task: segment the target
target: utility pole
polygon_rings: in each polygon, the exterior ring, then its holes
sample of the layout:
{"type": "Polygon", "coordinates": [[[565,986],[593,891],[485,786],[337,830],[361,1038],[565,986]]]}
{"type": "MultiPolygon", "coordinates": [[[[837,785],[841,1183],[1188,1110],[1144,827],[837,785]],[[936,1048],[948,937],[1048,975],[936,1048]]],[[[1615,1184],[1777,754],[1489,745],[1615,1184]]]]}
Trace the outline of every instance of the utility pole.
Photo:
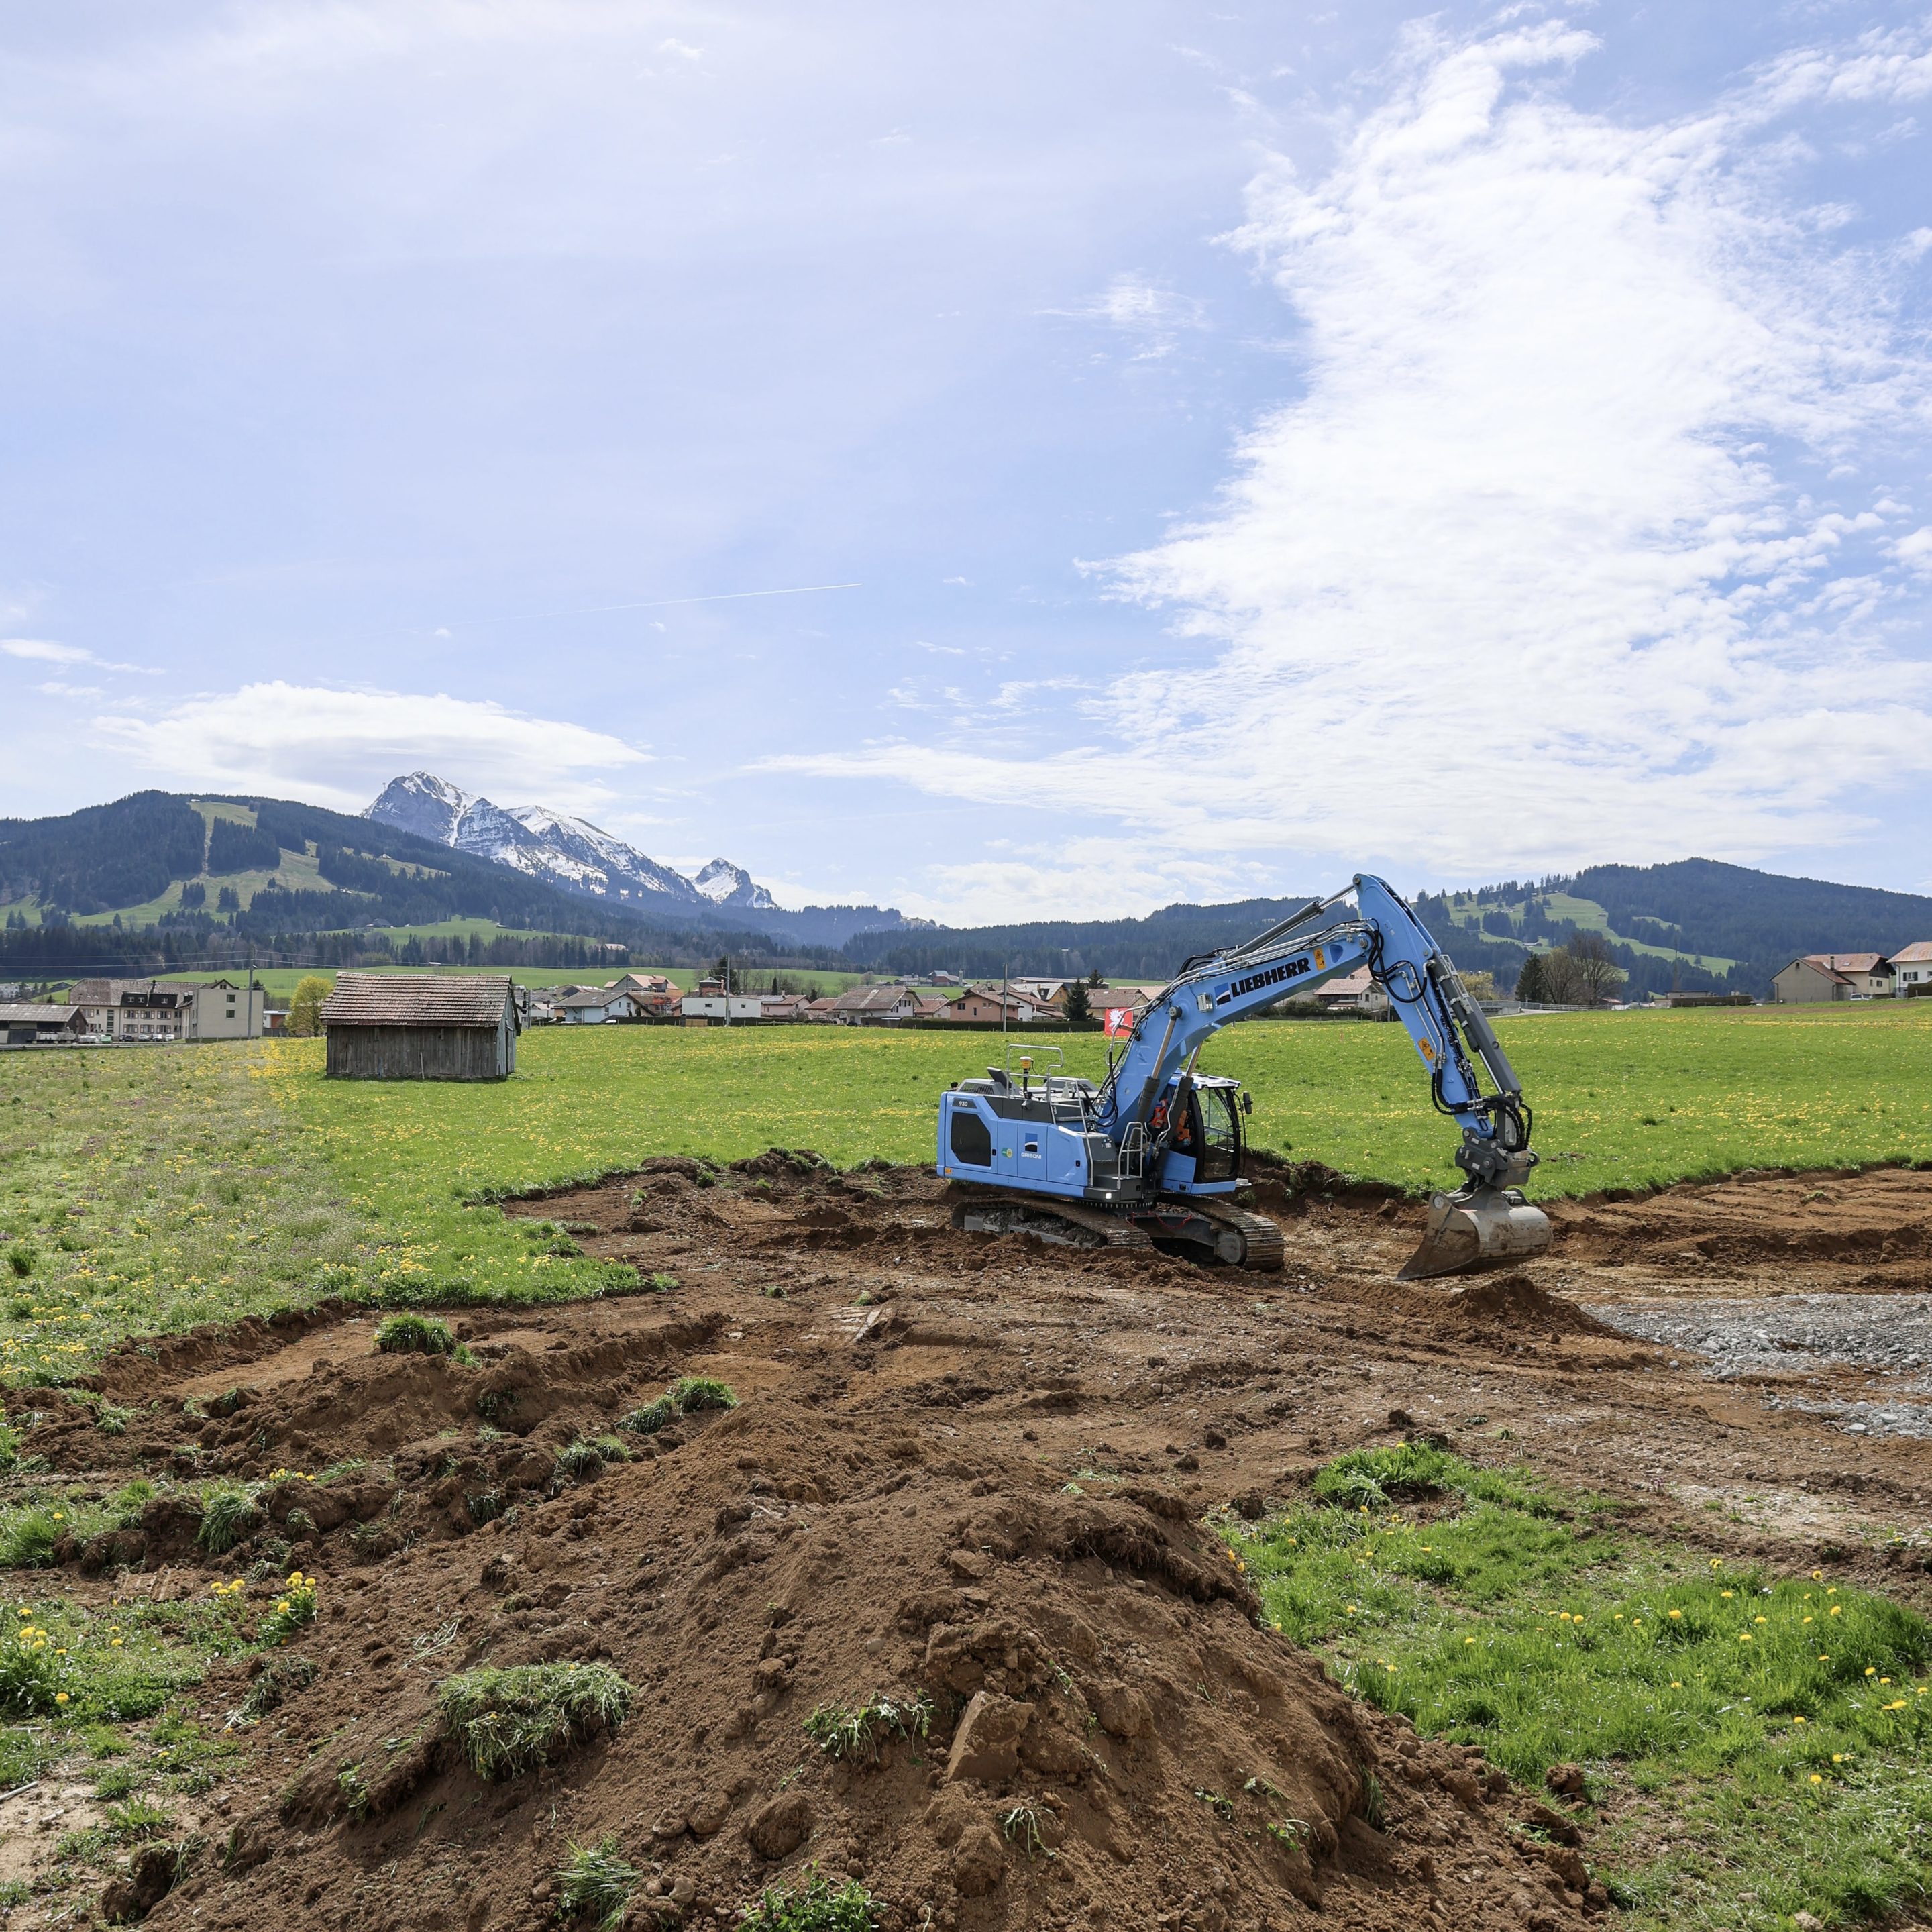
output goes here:
{"type": "Polygon", "coordinates": [[[732,978],[729,954],[724,956],[723,994],[724,1002],[724,1024],[728,1028],[730,1023],[730,1002],[732,978]]]}
{"type": "Polygon", "coordinates": [[[256,991],[254,945],[250,940],[248,965],[248,983],[247,994],[247,1013],[244,1027],[244,1037],[257,1037],[254,1004],[256,991]]]}

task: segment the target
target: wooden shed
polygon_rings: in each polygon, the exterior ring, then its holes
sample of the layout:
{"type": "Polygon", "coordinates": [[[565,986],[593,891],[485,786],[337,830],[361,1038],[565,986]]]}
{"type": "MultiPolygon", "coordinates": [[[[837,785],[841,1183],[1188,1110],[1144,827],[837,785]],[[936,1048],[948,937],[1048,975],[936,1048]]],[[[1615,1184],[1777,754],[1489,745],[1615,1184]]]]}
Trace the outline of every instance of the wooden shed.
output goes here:
{"type": "Polygon", "coordinates": [[[508,975],[476,974],[445,976],[345,971],[320,1012],[326,1035],[326,1072],[328,1078],[477,1081],[505,1078],[514,1070],[516,1038],[520,1024],[512,980],[508,975]]]}

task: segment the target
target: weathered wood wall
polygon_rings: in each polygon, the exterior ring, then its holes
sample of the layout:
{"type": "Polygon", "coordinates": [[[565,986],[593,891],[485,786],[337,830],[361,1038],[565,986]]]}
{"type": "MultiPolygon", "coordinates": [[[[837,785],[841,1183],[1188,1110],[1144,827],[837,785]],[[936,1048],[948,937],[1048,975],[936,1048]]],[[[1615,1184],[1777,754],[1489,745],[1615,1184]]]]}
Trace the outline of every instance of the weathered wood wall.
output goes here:
{"type": "Polygon", "coordinates": [[[507,1021],[494,1028],[388,1026],[331,1025],[327,1034],[326,1072],[328,1077],[349,1078],[476,1081],[505,1078],[514,1070],[514,1031],[507,1021]]]}

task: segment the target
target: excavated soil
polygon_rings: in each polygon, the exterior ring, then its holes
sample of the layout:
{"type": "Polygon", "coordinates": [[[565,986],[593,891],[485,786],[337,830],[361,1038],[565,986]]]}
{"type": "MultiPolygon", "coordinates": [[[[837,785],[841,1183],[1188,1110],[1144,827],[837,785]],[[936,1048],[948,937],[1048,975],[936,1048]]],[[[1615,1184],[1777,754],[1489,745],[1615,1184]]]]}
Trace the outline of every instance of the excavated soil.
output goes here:
{"type": "MultiPolygon", "coordinates": [[[[1256,1190],[1287,1231],[1287,1268],[1273,1276],[956,1233],[943,1185],[906,1168],[838,1174],[804,1156],[768,1154],[713,1179],[689,1162],[658,1161],[624,1181],[509,1209],[567,1222],[590,1252],[676,1276],[677,1288],[549,1310],[453,1316],[476,1365],[372,1353],[370,1317],[336,1307],[179,1338],[111,1358],[98,1384],[136,1419],[110,1438],[78,1410],[34,1432],[58,1471],[113,1486],[140,1470],[268,1476],[365,1459],[326,1484],[284,1474],[267,1488],[254,1538],[218,1564],[196,1550],[192,1514],[164,1500],[135,1528],[60,1550],[63,1588],[86,1600],[202,1593],[280,1538],[322,1582],[323,1614],[297,1648],[319,1670],[250,1731],[244,1768],[206,1800],[206,1848],[149,1916],[157,1926],[526,1928],[553,1922],[552,1879],[567,1844],[614,1832],[651,1881],[628,1924],[731,1924],[760,1887],[806,1864],[864,1879],[890,1932],[1084,1925],[1228,1932],[1293,1927],[1552,1928],[1588,1923],[1598,1908],[1570,1825],[1468,1752],[1430,1742],[1340,1693],[1306,1654],[1258,1627],[1247,1585],[1199,1520],[1224,1504],[1252,1516],[1294,1497],[1334,1453],[1424,1432],[1480,1460],[1526,1460],[1557,1481],[1606,1491],[1653,1532],[1795,1570],[1826,1560],[1894,1595],[1924,1600],[1925,1455],[1907,1432],[1856,1431],[1862,1411],[1908,1406],[1921,1368],[1883,1337],[1932,1304],[1932,1173],[1760,1178],[1559,1208],[1552,1254],[1519,1271],[1402,1286],[1390,1278],[1420,1232],[1419,1208],[1284,1168],[1256,1190]],[[547,1770],[490,1786],[458,1764],[435,1718],[435,1685],[473,1664],[608,1662],[637,1689],[628,1720],[547,1770]],[[684,1418],[600,1474],[560,1477],[556,1455],[686,1374],[724,1378],[742,1406],[684,1418]],[[835,1762],[806,1738],[807,1714],[878,1694],[932,1700],[932,1733],[835,1762]]],[[[251,1688],[241,1667],[220,1666],[200,1690],[205,1723],[218,1728],[251,1688]]]]}

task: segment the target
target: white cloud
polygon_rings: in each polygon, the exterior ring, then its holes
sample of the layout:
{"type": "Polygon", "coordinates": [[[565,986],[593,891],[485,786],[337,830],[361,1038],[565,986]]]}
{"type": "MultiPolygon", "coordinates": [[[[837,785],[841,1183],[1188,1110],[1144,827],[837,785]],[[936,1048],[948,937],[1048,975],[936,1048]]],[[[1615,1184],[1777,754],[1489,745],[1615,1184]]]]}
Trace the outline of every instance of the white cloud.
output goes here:
{"type": "Polygon", "coordinates": [[[20,659],[67,665],[85,664],[99,670],[148,675],[160,674],[148,667],[105,662],[86,649],[48,640],[25,638],[0,639],[0,652],[20,659]]]}
{"type": "Polygon", "coordinates": [[[34,688],[48,695],[76,699],[97,699],[104,694],[103,687],[73,685],[58,680],[48,680],[38,684],[34,688]]]}
{"type": "Polygon", "coordinates": [[[22,638],[0,639],[0,652],[16,658],[58,664],[81,664],[90,662],[91,654],[83,649],[46,640],[22,638]]]}
{"type": "Polygon", "coordinates": [[[564,810],[592,809],[609,795],[601,784],[578,775],[647,762],[647,754],[613,736],[571,723],[530,717],[494,704],[448,696],[292,686],[279,680],[190,699],[154,718],[112,713],[92,721],[97,740],[157,775],[186,787],[295,795],[346,809],[359,809],[389,778],[421,767],[479,791],[515,799],[535,796],[564,810]]]}
{"type": "MultiPolygon", "coordinates": [[[[1901,98],[1923,89],[1927,56],[1902,35],[1794,56],[1685,121],[1635,127],[1570,106],[1553,81],[1594,49],[1590,37],[1553,24],[1456,44],[1417,29],[1398,82],[1345,140],[1328,177],[1306,187],[1282,163],[1256,181],[1240,245],[1267,267],[1304,324],[1305,392],[1255,426],[1213,511],[1108,572],[1114,592],[1172,611],[1180,662],[1114,682],[1102,742],[1029,761],[1026,785],[1072,812],[1118,814],[1196,848],[1390,853],[1464,876],[1706,852],[1741,860],[1850,837],[1880,789],[1932,773],[1932,665],[1894,651],[1882,623],[1922,545],[1868,505],[1882,476],[1856,481],[1871,454],[1932,419],[1928,365],[1892,333],[1888,258],[1840,241],[1840,214],[1802,205],[1784,172],[1804,152],[1778,117],[1802,104],[1901,98]],[[1821,470],[1845,472],[1848,501],[1815,499],[1821,470]]],[[[888,774],[928,790],[992,802],[1013,792],[1008,765],[964,742],[790,761],[801,772],[888,774]]]]}

